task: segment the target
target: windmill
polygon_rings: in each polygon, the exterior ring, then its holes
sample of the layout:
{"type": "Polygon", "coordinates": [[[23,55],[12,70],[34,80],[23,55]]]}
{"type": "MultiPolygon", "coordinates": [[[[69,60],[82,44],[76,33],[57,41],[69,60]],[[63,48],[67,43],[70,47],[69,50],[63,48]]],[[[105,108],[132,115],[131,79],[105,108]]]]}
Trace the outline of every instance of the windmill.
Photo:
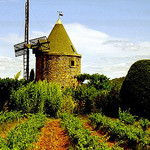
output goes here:
{"type": "Polygon", "coordinates": [[[25,4],[25,29],[24,42],[19,43],[14,45],[15,55],[17,57],[24,55],[23,56],[23,77],[28,80],[29,78],[29,50],[32,49],[33,49],[33,54],[34,54],[39,51],[41,50],[45,51],[49,49],[50,49],[49,44],[48,40],[47,42],[47,37],[45,36],[37,38],[30,40],[29,39],[29,0],[27,0],[27,2],[25,4]]]}

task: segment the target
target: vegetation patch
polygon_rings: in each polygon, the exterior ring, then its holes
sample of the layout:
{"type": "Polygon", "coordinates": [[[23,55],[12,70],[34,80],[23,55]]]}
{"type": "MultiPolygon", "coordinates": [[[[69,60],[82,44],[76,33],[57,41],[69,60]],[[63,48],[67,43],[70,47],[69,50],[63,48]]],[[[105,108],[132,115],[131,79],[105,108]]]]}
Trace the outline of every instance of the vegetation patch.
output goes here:
{"type": "Polygon", "coordinates": [[[33,115],[28,118],[25,123],[22,123],[16,126],[6,134],[6,139],[0,138],[0,147],[1,149],[5,149],[7,150],[12,149],[23,150],[29,147],[31,147],[33,142],[36,141],[39,133],[39,131],[44,125],[46,120],[46,116],[42,114],[36,114],[38,115],[33,115]]]}
{"type": "Polygon", "coordinates": [[[96,125],[96,129],[102,128],[106,130],[114,141],[117,140],[121,140],[125,142],[127,142],[128,146],[130,146],[134,149],[135,149],[140,146],[141,147],[147,147],[150,143],[149,133],[143,130],[139,127],[131,125],[127,125],[123,123],[119,119],[113,120],[112,119],[105,116],[100,113],[90,114],[89,118],[93,124],[94,123],[96,125]]]}

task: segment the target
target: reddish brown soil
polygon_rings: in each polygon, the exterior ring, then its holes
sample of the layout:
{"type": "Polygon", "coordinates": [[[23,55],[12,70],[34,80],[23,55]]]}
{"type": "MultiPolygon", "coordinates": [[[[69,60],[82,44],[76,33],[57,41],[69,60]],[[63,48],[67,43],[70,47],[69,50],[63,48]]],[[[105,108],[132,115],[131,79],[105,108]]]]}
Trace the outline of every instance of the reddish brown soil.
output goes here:
{"type": "Polygon", "coordinates": [[[69,148],[70,142],[69,144],[69,139],[68,135],[67,135],[65,130],[62,129],[60,124],[60,120],[53,120],[51,121],[47,121],[46,125],[42,128],[42,133],[39,138],[38,142],[35,145],[39,148],[34,148],[34,150],[38,150],[36,149],[43,150],[67,150],[68,146],[69,148]]]}

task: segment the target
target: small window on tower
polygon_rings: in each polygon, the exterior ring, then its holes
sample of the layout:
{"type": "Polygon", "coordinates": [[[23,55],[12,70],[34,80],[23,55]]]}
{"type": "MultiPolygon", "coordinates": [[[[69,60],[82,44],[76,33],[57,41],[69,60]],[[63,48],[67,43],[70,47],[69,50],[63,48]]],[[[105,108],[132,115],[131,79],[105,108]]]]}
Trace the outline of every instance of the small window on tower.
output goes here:
{"type": "Polygon", "coordinates": [[[74,60],[71,60],[71,66],[74,66],[74,60]]]}
{"type": "Polygon", "coordinates": [[[74,58],[71,58],[70,61],[70,67],[75,67],[75,62],[74,58]]]}

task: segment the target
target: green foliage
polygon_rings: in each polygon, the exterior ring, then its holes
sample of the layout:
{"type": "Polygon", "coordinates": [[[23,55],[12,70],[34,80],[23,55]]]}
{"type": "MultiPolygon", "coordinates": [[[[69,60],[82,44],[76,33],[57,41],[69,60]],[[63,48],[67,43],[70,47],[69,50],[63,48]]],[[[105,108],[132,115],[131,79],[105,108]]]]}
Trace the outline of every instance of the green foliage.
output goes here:
{"type": "Polygon", "coordinates": [[[110,90],[111,88],[111,84],[109,78],[108,78],[104,75],[103,74],[101,75],[97,73],[92,75],[86,74],[82,74],[78,76],[77,75],[77,80],[81,81],[82,84],[85,80],[88,80],[88,86],[91,86],[97,89],[98,90],[110,90]]]}
{"type": "MultiPolygon", "coordinates": [[[[102,109],[104,113],[107,113],[107,107],[109,103],[108,99],[109,93],[109,91],[105,90],[101,90],[103,91],[98,91],[94,94],[93,98],[94,98],[93,102],[94,100],[94,105],[92,109],[92,112],[100,112],[102,109]]],[[[111,111],[109,110],[108,110],[109,112],[111,111]]]]}
{"type": "Polygon", "coordinates": [[[14,79],[17,80],[18,80],[21,74],[21,71],[19,71],[15,76],[14,74],[14,79]]]}
{"type": "Polygon", "coordinates": [[[64,112],[68,113],[73,114],[75,106],[75,102],[73,101],[72,96],[67,95],[69,96],[64,95],[62,99],[62,103],[60,111],[60,113],[64,113],[64,112]]]}
{"type": "Polygon", "coordinates": [[[119,108],[119,119],[127,124],[132,124],[133,125],[134,124],[136,120],[136,116],[134,116],[131,114],[130,114],[129,110],[123,111],[122,113],[121,108],[119,108]]]}
{"type": "Polygon", "coordinates": [[[11,107],[11,109],[12,109],[10,101],[11,90],[13,89],[16,90],[23,85],[25,85],[30,81],[27,81],[23,79],[19,80],[11,79],[10,78],[2,79],[0,77],[0,111],[3,109],[7,109],[7,107],[11,107]]]}
{"type": "Polygon", "coordinates": [[[83,84],[77,88],[75,92],[75,98],[77,102],[78,100],[77,110],[78,108],[77,112],[82,114],[83,113],[89,113],[91,112],[94,105],[94,97],[96,92],[97,94],[97,90],[93,87],[90,87],[84,84],[83,84]]]}
{"type": "Polygon", "coordinates": [[[131,108],[131,113],[143,117],[149,117],[150,111],[150,90],[150,60],[141,60],[134,63],[129,70],[127,75],[124,81],[122,86],[121,91],[122,107],[125,109],[131,108]]]}
{"type": "Polygon", "coordinates": [[[18,125],[13,129],[9,131],[6,135],[6,139],[4,139],[0,138],[0,148],[3,149],[8,147],[8,149],[19,150],[23,150],[25,149],[33,146],[32,143],[36,141],[39,133],[39,131],[44,125],[46,120],[46,116],[42,114],[35,114],[37,115],[33,115],[24,123],[22,123],[18,125]]]}
{"type": "Polygon", "coordinates": [[[82,85],[85,80],[89,80],[91,75],[89,74],[84,73],[84,74],[79,75],[77,76],[77,80],[81,82],[82,85]]]}
{"type": "Polygon", "coordinates": [[[89,80],[91,81],[87,83],[90,85],[88,86],[93,86],[94,87],[98,90],[108,90],[108,92],[111,88],[111,84],[109,78],[108,78],[104,75],[103,74],[101,75],[97,73],[98,74],[95,74],[91,75],[89,80]]]}
{"type": "Polygon", "coordinates": [[[98,74],[88,75],[90,74],[82,74],[77,77],[77,79],[83,82],[86,80],[88,80],[89,81],[85,84],[83,84],[75,90],[75,94],[74,99],[78,100],[78,110],[77,112],[83,113],[98,112],[102,109],[104,113],[108,114],[107,115],[115,117],[118,116],[118,110],[121,104],[120,93],[120,91],[124,78],[125,77],[113,79],[111,82],[106,76],[98,74]]]}
{"type": "Polygon", "coordinates": [[[137,144],[138,145],[142,145],[144,147],[150,143],[148,136],[149,138],[149,135],[140,128],[131,125],[127,125],[123,123],[119,120],[112,120],[112,119],[105,116],[100,113],[90,114],[89,118],[91,121],[91,122],[95,124],[97,129],[102,128],[108,131],[112,139],[113,137],[114,139],[114,140],[118,138],[121,140],[126,141],[128,141],[128,143],[132,143],[132,147],[135,148],[137,144]]]}
{"type": "Polygon", "coordinates": [[[6,112],[0,112],[0,124],[2,124],[7,121],[9,121],[9,122],[17,120],[22,117],[22,114],[21,113],[17,111],[13,111],[9,112],[5,111],[6,112]]]}
{"type": "Polygon", "coordinates": [[[0,149],[3,150],[10,150],[7,145],[5,139],[0,136],[0,149]]]}
{"type": "Polygon", "coordinates": [[[112,80],[111,81],[111,90],[109,91],[105,104],[106,102],[106,107],[104,111],[103,112],[109,116],[114,117],[118,117],[118,110],[121,105],[120,91],[122,84],[124,80],[124,77],[120,78],[116,78],[112,80]]]}
{"type": "Polygon", "coordinates": [[[126,77],[121,77],[119,78],[115,78],[111,80],[111,84],[113,85],[116,84],[114,85],[118,84],[116,85],[121,88],[122,85],[125,78],[126,77]]]}
{"type": "Polygon", "coordinates": [[[61,104],[62,96],[61,88],[58,84],[54,83],[49,83],[46,81],[40,81],[35,83],[33,82],[32,82],[26,85],[28,86],[23,86],[16,91],[17,90],[13,90],[12,93],[11,98],[11,102],[14,106],[13,107],[18,110],[22,110],[22,111],[27,113],[32,112],[36,113],[37,112],[44,112],[50,114],[54,116],[56,115],[58,110],[61,108],[61,104]]]}
{"type": "Polygon", "coordinates": [[[150,125],[150,121],[147,119],[141,118],[139,121],[140,126],[142,127],[144,131],[147,130],[150,125]]]}
{"type": "Polygon", "coordinates": [[[62,99],[62,93],[61,86],[59,84],[55,83],[47,83],[47,90],[46,99],[46,103],[45,108],[46,106],[46,112],[47,114],[51,114],[52,116],[56,116],[58,111],[59,110],[61,109],[62,99]]]}
{"type": "Polygon", "coordinates": [[[75,145],[75,146],[78,150],[79,149],[85,150],[83,149],[90,150],[102,150],[100,149],[110,150],[111,148],[107,146],[105,142],[100,142],[98,141],[100,138],[96,136],[91,136],[91,132],[87,129],[82,127],[84,126],[83,125],[80,120],[76,117],[75,117],[72,115],[66,113],[62,113],[64,114],[61,114],[61,118],[62,118],[61,124],[65,127],[67,131],[69,136],[72,140],[75,145]]]}
{"type": "Polygon", "coordinates": [[[63,95],[75,97],[75,88],[71,87],[65,87],[67,88],[63,89],[62,93],[63,91],[63,95]]]}
{"type": "MultiPolygon", "coordinates": [[[[87,84],[83,84],[75,90],[75,94],[74,98],[77,102],[78,103],[77,108],[77,112],[82,113],[98,112],[102,109],[104,113],[110,116],[116,117],[117,115],[118,117],[118,110],[121,104],[120,95],[120,89],[123,81],[121,80],[123,79],[114,79],[111,84],[110,87],[112,88],[109,90],[104,88],[100,90],[98,90],[94,87],[91,85],[92,86],[88,86],[92,83],[87,84]]],[[[95,77],[95,75],[92,76],[95,77]]]]}

